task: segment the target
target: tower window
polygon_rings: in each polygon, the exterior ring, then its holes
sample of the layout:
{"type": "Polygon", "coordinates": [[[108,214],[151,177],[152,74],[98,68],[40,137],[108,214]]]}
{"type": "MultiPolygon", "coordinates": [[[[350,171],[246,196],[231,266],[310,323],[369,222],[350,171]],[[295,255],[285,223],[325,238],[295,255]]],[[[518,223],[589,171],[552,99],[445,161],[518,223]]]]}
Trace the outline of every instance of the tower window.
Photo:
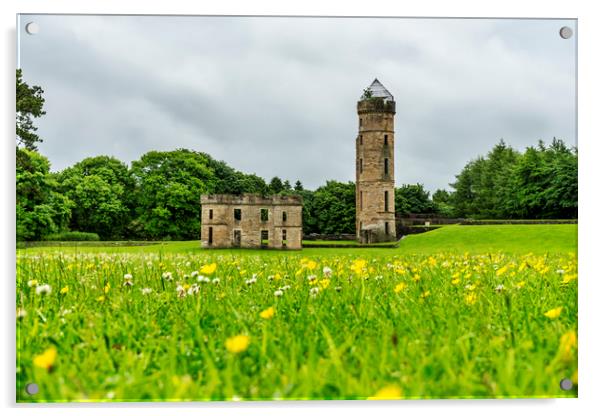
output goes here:
{"type": "Polygon", "coordinates": [[[208,232],[208,245],[212,245],[213,241],[213,228],[211,227],[209,227],[208,232]]]}
{"type": "Polygon", "coordinates": [[[359,160],[359,172],[360,174],[363,173],[363,160],[361,157],[359,160]]]}
{"type": "Polygon", "coordinates": [[[359,135],[359,144],[362,145],[363,145],[363,136],[361,135],[359,135]]]}
{"type": "Polygon", "coordinates": [[[261,221],[268,221],[268,209],[266,208],[262,208],[260,211],[260,217],[261,221]]]}
{"type": "Polygon", "coordinates": [[[360,191],[360,209],[363,209],[363,191],[360,191]]]}
{"type": "Polygon", "coordinates": [[[359,118],[359,125],[361,128],[362,124],[362,118],[359,118]]]}
{"type": "Polygon", "coordinates": [[[269,231],[267,230],[261,230],[260,237],[260,245],[263,249],[263,247],[268,247],[269,243],[269,231]]]}
{"type": "Polygon", "coordinates": [[[284,229],[282,231],[282,246],[285,247],[287,246],[287,231],[288,230],[284,229]]]}
{"type": "Polygon", "coordinates": [[[387,212],[389,211],[389,195],[388,191],[384,191],[384,211],[387,212]]]}
{"type": "Polygon", "coordinates": [[[387,222],[385,222],[385,234],[388,235],[389,235],[389,223],[387,222]]]}
{"type": "Polygon", "coordinates": [[[209,219],[213,219],[213,210],[211,209],[209,209],[209,219]]]}
{"type": "Polygon", "coordinates": [[[388,136],[386,133],[384,136],[384,145],[387,146],[388,144],[388,136]]]}
{"type": "Polygon", "coordinates": [[[285,222],[287,221],[287,214],[284,210],[282,213],[282,221],[285,222]]]}
{"type": "Polygon", "coordinates": [[[240,221],[242,216],[241,209],[234,209],[234,218],[236,221],[240,221]]]}
{"type": "Polygon", "coordinates": [[[390,159],[386,158],[384,160],[384,173],[385,175],[389,175],[389,160],[390,159]]]}

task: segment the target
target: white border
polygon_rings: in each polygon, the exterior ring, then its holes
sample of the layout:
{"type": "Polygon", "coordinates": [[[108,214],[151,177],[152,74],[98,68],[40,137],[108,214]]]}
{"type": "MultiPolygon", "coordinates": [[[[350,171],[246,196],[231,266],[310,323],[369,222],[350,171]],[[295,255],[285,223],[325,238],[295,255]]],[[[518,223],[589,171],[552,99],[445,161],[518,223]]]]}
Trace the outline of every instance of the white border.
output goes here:
{"type": "Polygon", "coordinates": [[[523,0],[488,1],[462,0],[451,1],[441,0],[390,4],[383,1],[332,1],[308,0],[292,3],[272,0],[213,2],[204,4],[191,0],[172,0],[160,2],[125,0],[55,0],[51,2],[42,0],[5,0],[0,2],[3,39],[2,70],[2,97],[0,101],[3,129],[1,174],[3,195],[0,214],[2,277],[2,334],[5,339],[0,344],[2,355],[0,363],[0,390],[5,414],[33,414],[66,415],[87,413],[95,415],[107,415],[107,405],[72,405],[18,406],[14,404],[15,363],[14,358],[14,258],[14,146],[12,140],[14,129],[14,73],[16,54],[15,13],[196,14],[268,15],[395,16],[501,17],[579,18],[579,24],[579,211],[579,248],[580,286],[579,309],[580,384],[579,399],[551,400],[492,400],[412,401],[388,403],[358,402],[191,403],[185,404],[119,404],[110,406],[111,415],[121,415],[144,412],[147,416],[177,413],[186,414],[210,413],[221,414],[232,412],[262,415],[317,413],[326,414],[340,410],[348,414],[362,414],[372,410],[384,415],[419,411],[433,414],[460,415],[504,415],[529,411],[547,415],[589,414],[601,406],[597,387],[602,387],[602,370],[600,356],[602,346],[599,328],[602,311],[598,239],[602,230],[600,187],[596,178],[602,178],[599,159],[602,136],[600,129],[600,106],[594,106],[601,99],[600,76],[602,72],[599,41],[602,37],[602,15],[596,10],[594,1],[555,1],[527,2],[523,0]]]}

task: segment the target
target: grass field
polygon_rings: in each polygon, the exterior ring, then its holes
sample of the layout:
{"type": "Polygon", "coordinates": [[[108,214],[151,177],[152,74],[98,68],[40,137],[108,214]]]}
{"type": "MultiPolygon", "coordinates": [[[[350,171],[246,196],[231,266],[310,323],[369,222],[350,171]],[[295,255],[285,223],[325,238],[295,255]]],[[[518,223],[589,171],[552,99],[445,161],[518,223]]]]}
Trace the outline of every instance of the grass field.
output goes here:
{"type": "Polygon", "coordinates": [[[175,242],[133,247],[40,247],[17,250],[17,401],[48,401],[231,400],[458,397],[575,397],[578,390],[559,390],[560,379],[571,378],[577,385],[577,290],[576,225],[450,226],[403,239],[398,248],[312,248],[294,252],[250,250],[201,250],[198,242],[175,242]],[[37,396],[27,396],[23,386],[34,381],[41,387],[37,396]]]}

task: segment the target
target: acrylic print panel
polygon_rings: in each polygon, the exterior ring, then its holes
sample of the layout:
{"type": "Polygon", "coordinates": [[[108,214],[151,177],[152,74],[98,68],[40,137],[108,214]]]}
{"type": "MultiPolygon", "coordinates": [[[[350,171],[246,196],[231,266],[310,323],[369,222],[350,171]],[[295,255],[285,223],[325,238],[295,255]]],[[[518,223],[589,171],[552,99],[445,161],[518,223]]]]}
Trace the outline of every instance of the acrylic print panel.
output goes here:
{"type": "Polygon", "coordinates": [[[488,19],[19,15],[18,22],[16,205],[17,237],[17,402],[502,398],[577,397],[577,257],[576,20],[488,19]]]}

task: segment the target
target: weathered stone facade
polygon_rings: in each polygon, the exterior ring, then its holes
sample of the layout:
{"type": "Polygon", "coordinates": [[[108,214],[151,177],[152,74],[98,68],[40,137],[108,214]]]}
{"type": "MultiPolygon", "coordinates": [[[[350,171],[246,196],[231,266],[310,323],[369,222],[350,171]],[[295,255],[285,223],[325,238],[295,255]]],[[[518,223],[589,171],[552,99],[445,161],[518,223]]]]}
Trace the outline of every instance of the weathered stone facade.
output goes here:
{"type": "Polygon", "coordinates": [[[356,233],[358,241],[365,243],[392,241],[396,240],[395,212],[394,158],[394,126],[395,104],[393,97],[376,79],[369,88],[372,97],[368,98],[364,97],[357,103],[357,111],[359,119],[359,132],[356,141],[356,233]]]}
{"type": "Polygon", "coordinates": [[[241,196],[221,194],[223,195],[201,195],[202,214],[201,221],[201,244],[203,248],[230,248],[235,247],[256,248],[301,249],[302,229],[302,198],[298,196],[279,196],[263,197],[259,195],[245,194],[241,196]]]}

